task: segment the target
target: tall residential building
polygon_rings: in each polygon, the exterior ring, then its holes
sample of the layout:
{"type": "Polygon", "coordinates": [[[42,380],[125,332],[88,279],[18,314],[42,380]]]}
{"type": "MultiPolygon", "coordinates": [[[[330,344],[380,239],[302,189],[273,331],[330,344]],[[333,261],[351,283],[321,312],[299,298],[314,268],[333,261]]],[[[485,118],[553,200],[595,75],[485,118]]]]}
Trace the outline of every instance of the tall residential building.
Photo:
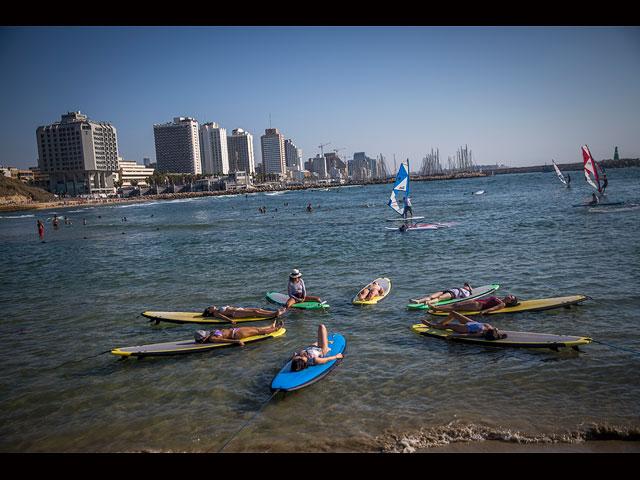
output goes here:
{"type": "Polygon", "coordinates": [[[208,174],[229,174],[229,169],[228,150],[226,129],[219,127],[216,122],[208,122],[200,126],[200,144],[203,173],[208,174]]]}
{"type": "Polygon", "coordinates": [[[170,173],[183,173],[198,174],[202,173],[202,167],[200,155],[200,149],[198,123],[195,119],[188,117],[175,117],[171,123],[159,124],[154,124],[154,133],[156,153],[156,169],[160,171],[166,171],[170,173]]]}
{"type": "Polygon", "coordinates": [[[253,139],[252,135],[240,128],[232,130],[232,135],[227,137],[227,141],[229,164],[230,172],[240,171],[244,171],[250,174],[255,174],[255,169],[254,156],[253,139]]]}
{"type": "Polygon", "coordinates": [[[114,193],[115,172],[119,171],[116,127],[107,123],[97,123],[90,121],[87,116],[76,110],[61,116],[61,121],[47,126],[41,126],[36,129],[36,137],[38,149],[38,163],[41,173],[49,175],[49,190],[53,193],[59,193],[72,195],[102,193],[114,193]]]}
{"type": "Polygon", "coordinates": [[[297,171],[301,171],[303,169],[302,160],[302,150],[295,145],[290,139],[286,139],[284,144],[285,156],[285,163],[287,170],[297,171]]]}
{"type": "Polygon", "coordinates": [[[262,161],[263,167],[263,173],[272,173],[281,174],[286,173],[284,145],[284,139],[282,134],[278,133],[278,130],[274,128],[265,129],[265,134],[261,138],[262,161]]]}

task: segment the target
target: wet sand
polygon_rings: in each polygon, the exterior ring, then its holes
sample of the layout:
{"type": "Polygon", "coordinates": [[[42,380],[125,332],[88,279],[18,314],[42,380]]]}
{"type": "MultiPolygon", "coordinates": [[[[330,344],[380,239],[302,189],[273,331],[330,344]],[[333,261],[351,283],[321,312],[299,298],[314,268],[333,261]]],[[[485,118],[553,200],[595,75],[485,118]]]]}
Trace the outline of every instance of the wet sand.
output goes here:
{"type": "Polygon", "coordinates": [[[640,453],[640,442],[630,441],[590,441],[574,444],[562,443],[525,444],[504,442],[493,440],[470,442],[458,442],[443,446],[424,449],[419,449],[414,453],[640,453]]]}

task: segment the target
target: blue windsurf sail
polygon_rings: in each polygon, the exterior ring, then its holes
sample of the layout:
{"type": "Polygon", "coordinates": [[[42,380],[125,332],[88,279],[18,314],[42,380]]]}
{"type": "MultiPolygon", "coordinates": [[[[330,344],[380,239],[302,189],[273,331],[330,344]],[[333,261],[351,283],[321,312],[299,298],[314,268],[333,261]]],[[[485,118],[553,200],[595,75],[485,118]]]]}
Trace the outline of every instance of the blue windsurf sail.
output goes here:
{"type": "Polygon", "coordinates": [[[392,190],[388,205],[400,215],[404,215],[406,207],[406,199],[409,194],[409,161],[407,158],[407,162],[402,162],[398,171],[396,180],[392,190]]]}

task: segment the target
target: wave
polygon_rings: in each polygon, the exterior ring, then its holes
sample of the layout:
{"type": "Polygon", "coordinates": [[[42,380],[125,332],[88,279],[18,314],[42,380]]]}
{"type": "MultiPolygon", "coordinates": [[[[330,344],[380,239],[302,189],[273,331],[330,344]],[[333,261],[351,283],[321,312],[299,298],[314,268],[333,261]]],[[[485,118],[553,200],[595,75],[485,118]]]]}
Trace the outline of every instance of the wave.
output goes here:
{"type": "Polygon", "coordinates": [[[459,442],[471,442],[494,441],[527,445],[562,444],[581,444],[588,441],[608,440],[631,441],[640,441],[640,427],[628,427],[605,425],[594,425],[560,433],[531,433],[515,431],[507,428],[485,426],[473,424],[461,424],[453,423],[445,426],[423,428],[414,433],[394,433],[388,432],[375,438],[375,450],[387,453],[412,453],[427,450],[431,448],[444,446],[459,442]]]}
{"type": "Polygon", "coordinates": [[[26,215],[8,216],[0,216],[0,218],[12,219],[27,218],[31,217],[35,217],[35,215],[33,214],[24,214],[26,215]]]}

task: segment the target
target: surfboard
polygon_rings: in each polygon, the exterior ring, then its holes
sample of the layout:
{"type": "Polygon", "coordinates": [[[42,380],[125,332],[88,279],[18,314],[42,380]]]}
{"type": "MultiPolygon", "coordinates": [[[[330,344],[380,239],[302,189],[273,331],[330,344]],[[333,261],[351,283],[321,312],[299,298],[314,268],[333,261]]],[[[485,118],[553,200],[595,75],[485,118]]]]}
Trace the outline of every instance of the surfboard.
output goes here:
{"type": "MultiPolygon", "coordinates": [[[[232,323],[225,320],[217,318],[203,316],[202,313],[194,312],[179,312],[157,311],[146,311],[141,313],[141,315],[158,324],[162,321],[165,322],[183,324],[187,323],[208,324],[223,324],[232,323]]],[[[273,320],[275,317],[251,317],[247,318],[242,318],[234,319],[235,323],[268,320],[273,320]]]]}
{"type": "MultiPolygon", "coordinates": [[[[451,337],[451,341],[468,344],[496,347],[527,348],[548,348],[556,350],[562,347],[570,347],[576,349],[580,345],[591,343],[593,340],[588,337],[539,333],[510,331],[498,329],[500,333],[506,333],[508,337],[498,340],[489,340],[482,337],[451,337]]],[[[450,330],[442,330],[434,329],[423,324],[417,324],[412,326],[413,331],[421,335],[445,340],[447,335],[455,333],[450,330]]]]}
{"type": "Polygon", "coordinates": [[[389,222],[396,221],[409,221],[422,219],[426,218],[423,216],[414,216],[410,217],[405,217],[407,218],[402,217],[398,217],[387,219],[385,220],[389,222]]]}
{"type": "Polygon", "coordinates": [[[572,206],[574,207],[592,207],[607,206],[611,206],[622,205],[625,203],[623,202],[600,202],[596,204],[585,203],[587,204],[576,204],[572,206]]]}
{"type": "MultiPolygon", "coordinates": [[[[336,359],[324,364],[312,366],[300,371],[296,372],[291,371],[291,359],[287,363],[273,379],[271,385],[271,391],[294,391],[306,387],[315,383],[323,378],[339,365],[343,359],[336,359]]],[[[340,353],[344,354],[346,350],[346,340],[342,335],[336,334],[328,334],[328,339],[330,348],[327,355],[332,356],[340,353]]]]}
{"type": "MultiPolygon", "coordinates": [[[[478,287],[472,287],[472,294],[468,297],[437,302],[432,304],[437,306],[442,305],[446,305],[455,303],[467,300],[478,298],[492,293],[499,289],[499,285],[495,284],[491,284],[478,287]]],[[[429,305],[422,303],[409,303],[407,306],[408,309],[413,310],[421,310],[428,309],[429,305]]]]}
{"type": "MultiPolygon", "coordinates": [[[[298,303],[294,303],[290,308],[295,308],[308,310],[319,309],[327,309],[331,306],[325,302],[321,303],[317,302],[300,302],[298,303]]],[[[273,303],[284,306],[289,298],[286,294],[271,292],[266,294],[266,298],[273,303]]]]}
{"type": "Polygon", "coordinates": [[[376,304],[380,301],[387,297],[391,290],[391,283],[390,279],[386,278],[377,278],[375,281],[383,288],[384,292],[383,296],[378,296],[373,298],[369,300],[361,300],[357,297],[360,293],[371,285],[372,282],[368,284],[359,291],[354,297],[352,301],[353,305],[371,305],[376,304]]]}
{"type": "MultiPolygon", "coordinates": [[[[573,296],[557,297],[552,298],[524,301],[520,302],[516,307],[506,307],[502,309],[486,313],[487,315],[504,313],[527,312],[535,312],[564,307],[568,308],[572,305],[577,304],[587,299],[587,297],[583,295],[577,295],[573,296]]],[[[463,311],[461,310],[458,312],[466,316],[479,314],[479,311],[463,311]]],[[[435,312],[429,309],[428,313],[435,315],[448,315],[449,312],[435,312]]]]}
{"type": "MultiPolygon", "coordinates": [[[[210,351],[217,348],[236,346],[238,345],[230,342],[226,343],[196,343],[193,339],[181,341],[144,345],[113,349],[110,353],[126,357],[132,356],[137,357],[159,356],[180,355],[210,351]]],[[[281,328],[275,332],[265,335],[257,335],[241,339],[245,343],[252,343],[280,336],[286,332],[286,328],[281,328]]]]}
{"type": "MultiPolygon", "coordinates": [[[[423,230],[430,230],[435,229],[446,228],[452,225],[455,225],[455,222],[450,222],[446,223],[435,223],[425,224],[409,225],[405,231],[423,230]]],[[[400,231],[402,227],[385,227],[386,230],[395,231],[400,231]]]]}

